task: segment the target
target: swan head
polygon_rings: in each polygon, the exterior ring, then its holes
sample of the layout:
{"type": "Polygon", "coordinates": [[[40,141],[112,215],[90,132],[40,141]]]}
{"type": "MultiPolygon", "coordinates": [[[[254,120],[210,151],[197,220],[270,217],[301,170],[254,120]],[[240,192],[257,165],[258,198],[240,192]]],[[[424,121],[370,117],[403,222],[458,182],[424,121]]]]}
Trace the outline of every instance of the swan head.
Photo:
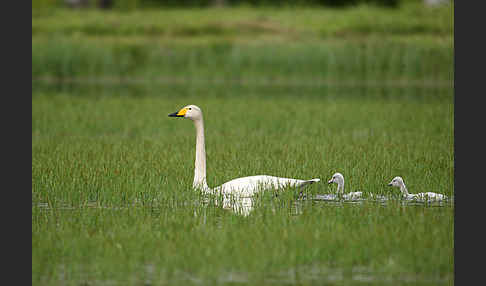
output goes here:
{"type": "Polygon", "coordinates": [[[396,177],[394,177],[390,183],[389,182],[388,186],[400,187],[404,185],[404,181],[403,181],[402,177],[398,176],[396,177]]]}
{"type": "Polygon", "coordinates": [[[344,178],[342,174],[338,172],[334,174],[333,174],[332,178],[328,181],[328,184],[335,183],[339,185],[343,185],[344,183],[344,178]]]}
{"type": "Polygon", "coordinates": [[[172,113],[167,116],[172,117],[182,117],[190,119],[194,121],[194,120],[198,120],[202,119],[202,111],[198,106],[194,105],[189,105],[184,107],[177,112],[172,113]]]}

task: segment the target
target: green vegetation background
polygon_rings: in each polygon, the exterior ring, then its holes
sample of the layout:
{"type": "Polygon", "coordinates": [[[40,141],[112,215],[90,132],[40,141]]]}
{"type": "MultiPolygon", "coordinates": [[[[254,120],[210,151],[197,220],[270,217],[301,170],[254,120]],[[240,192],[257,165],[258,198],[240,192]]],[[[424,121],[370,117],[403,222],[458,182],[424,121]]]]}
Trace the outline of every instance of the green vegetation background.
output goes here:
{"type": "Polygon", "coordinates": [[[259,284],[360,284],[368,282],[375,284],[452,284],[454,279],[454,203],[442,206],[404,205],[395,199],[384,205],[372,202],[326,204],[310,200],[300,201],[296,191],[258,195],[253,212],[246,218],[207,202],[191,189],[194,157],[194,129],[189,122],[166,117],[188,103],[201,106],[205,114],[209,186],[215,186],[237,177],[264,173],[288,177],[321,178],[322,182],[305,190],[308,195],[330,193],[336,188],[325,183],[336,170],[345,174],[347,192],[356,189],[397,197],[397,191],[385,186],[396,174],[404,177],[410,192],[435,191],[454,197],[454,88],[453,5],[426,7],[414,0],[392,8],[363,4],[344,8],[314,7],[268,7],[176,8],[121,10],[34,8],[32,16],[32,285],[116,285],[259,284]]]}

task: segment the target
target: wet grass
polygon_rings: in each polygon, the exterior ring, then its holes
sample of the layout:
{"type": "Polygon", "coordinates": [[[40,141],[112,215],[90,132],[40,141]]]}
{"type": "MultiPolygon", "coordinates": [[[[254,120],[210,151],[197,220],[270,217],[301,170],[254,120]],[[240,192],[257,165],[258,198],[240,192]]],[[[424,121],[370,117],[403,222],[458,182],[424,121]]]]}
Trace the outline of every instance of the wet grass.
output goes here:
{"type": "MultiPolygon", "coordinates": [[[[32,96],[32,249],[33,283],[37,285],[73,284],[220,284],[242,282],[251,284],[340,282],[360,283],[367,279],[376,283],[451,283],[453,279],[453,207],[405,206],[393,201],[385,205],[375,203],[332,205],[309,201],[299,202],[297,192],[290,190],[276,197],[272,192],[259,196],[254,210],[249,217],[238,216],[213,204],[203,204],[198,194],[191,189],[194,158],[194,128],[191,122],[166,116],[189,102],[199,104],[205,113],[208,163],[208,185],[215,186],[240,176],[263,174],[302,178],[320,177],[325,182],[336,170],[345,174],[347,191],[358,189],[379,194],[396,193],[385,185],[395,175],[403,176],[411,192],[432,191],[453,195],[453,101],[450,93],[438,98],[379,98],[345,95],[341,97],[281,94],[278,98],[240,95],[221,97],[206,95],[173,96],[156,93],[139,96],[88,95],[80,96],[37,90],[32,96]]],[[[335,189],[323,182],[306,189],[307,194],[323,194],[335,189]]]]}
{"type": "Polygon", "coordinates": [[[191,189],[194,163],[194,128],[190,121],[166,117],[186,104],[197,104],[204,110],[209,186],[216,186],[237,177],[262,174],[301,178],[321,178],[322,182],[306,188],[306,195],[329,193],[336,188],[325,183],[336,170],[344,174],[348,191],[357,189],[383,195],[399,193],[385,185],[395,176],[402,175],[410,192],[432,191],[454,196],[454,170],[453,7],[434,9],[409,4],[398,11],[365,6],[342,10],[294,9],[209,9],[121,12],[77,11],[56,10],[32,14],[32,279],[33,285],[174,285],[363,284],[452,284],[454,279],[454,203],[442,206],[404,205],[394,199],[383,205],[375,202],[330,204],[300,199],[295,189],[277,194],[269,192],[256,197],[253,212],[246,218],[206,201],[191,189]]]}

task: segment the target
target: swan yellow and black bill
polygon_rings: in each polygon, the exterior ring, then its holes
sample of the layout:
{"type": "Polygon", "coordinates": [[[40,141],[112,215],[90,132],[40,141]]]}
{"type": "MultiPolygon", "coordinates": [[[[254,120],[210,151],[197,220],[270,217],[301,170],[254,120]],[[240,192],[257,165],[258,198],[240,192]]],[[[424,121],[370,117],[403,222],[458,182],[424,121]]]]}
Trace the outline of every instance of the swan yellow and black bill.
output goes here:
{"type": "Polygon", "coordinates": [[[180,111],[172,113],[167,116],[172,117],[184,117],[185,113],[186,115],[187,109],[188,108],[182,108],[180,111]]]}

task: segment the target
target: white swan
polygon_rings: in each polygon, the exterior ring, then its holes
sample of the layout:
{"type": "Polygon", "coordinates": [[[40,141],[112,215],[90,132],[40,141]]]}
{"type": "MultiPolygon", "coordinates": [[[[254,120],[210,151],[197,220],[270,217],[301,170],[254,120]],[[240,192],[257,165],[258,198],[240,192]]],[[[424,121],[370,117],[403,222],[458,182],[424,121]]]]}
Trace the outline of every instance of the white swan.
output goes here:
{"type": "Polygon", "coordinates": [[[442,194],[431,192],[429,192],[413,194],[408,193],[408,191],[403,180],[400,176],[396,176],[398,177],[393,178],[391,182],[387,185],[390,186],[399,187],[404,199],[408,200],[421,201],[440,201],[448,198],[447,197],[447,196],[442,194]]]}
{"type": "MultiPolygon", "coordinates": [[[[356,200],[361,198],[363,193],[360,191],[354,192],[344,193],[344,178],[342,174],[338,172],[334,174],[333,174],[332,178],[328,181],[328,184],[335,183],[337,184],[337,190],[338,196],[341,195],[344,200],[356,200]]],[[[329,196],[325,196],[329,199],[332,199],[333,195],[329,196]]],[[[334,199],[340,198],[335,196],[334,195],[334,199]]]]}
{"type": "Polygon", "coordinates": [[[303,187],[309,184],[321,181],[317,178],[308,180],[304,180],[263,175],[243,177],[231,180],[213,189],[209,188],[206,181],[206,163],[205,142],[203,116],[201,109],[195,105],[189,105],[184,107],[177,112],[172,113],[167,116],[172,117],[181,117],[189,119],[193,121],[196,129],[196,151],[194,175],[193,188],[201,190],[203,193],[216,194],[223,194],[227,200],[227,195],[234,195],[237,197],[250,197],[257,192],[270,189],[277,189],[289,187],[303,187]]]}

